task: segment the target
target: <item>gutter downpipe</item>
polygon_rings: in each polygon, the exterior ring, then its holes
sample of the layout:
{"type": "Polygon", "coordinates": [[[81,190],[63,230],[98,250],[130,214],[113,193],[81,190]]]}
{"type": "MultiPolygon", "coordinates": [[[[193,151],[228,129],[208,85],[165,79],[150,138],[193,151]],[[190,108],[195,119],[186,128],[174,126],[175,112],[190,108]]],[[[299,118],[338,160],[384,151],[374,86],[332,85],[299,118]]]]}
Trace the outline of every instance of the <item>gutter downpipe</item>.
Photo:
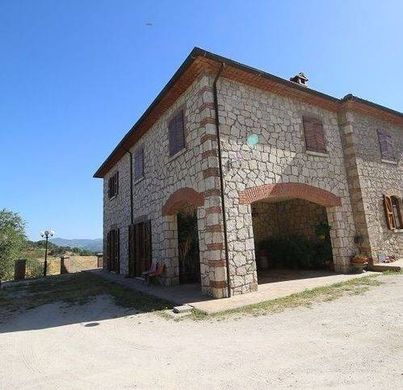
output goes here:
{"type": "Polygon", "coordinates": [[[219,171],[221,191],[221,203],[223,223],[224,237],[224,247],[226,267],[227,281],[227,289],[228,297],[231,297],[230,272],[228,250],[227,226],[226,219],[224,185],[221,147],[219,125],[219,116],[218,101],[217,82],[225,66],[225,63],[221,63],[221,66],[213,82],[213,95],[214,99],[215,119],[216,130],[217,146],[219,167],[219,171]]]}
{"type": "Polygon", "coordinates": [[[129,150],[125,149],[125,151],[129,154],[130,168],[130,217],[131,225],[133,225],[134,219],[134,215],[133,196],[133,153],[129,150]]]}

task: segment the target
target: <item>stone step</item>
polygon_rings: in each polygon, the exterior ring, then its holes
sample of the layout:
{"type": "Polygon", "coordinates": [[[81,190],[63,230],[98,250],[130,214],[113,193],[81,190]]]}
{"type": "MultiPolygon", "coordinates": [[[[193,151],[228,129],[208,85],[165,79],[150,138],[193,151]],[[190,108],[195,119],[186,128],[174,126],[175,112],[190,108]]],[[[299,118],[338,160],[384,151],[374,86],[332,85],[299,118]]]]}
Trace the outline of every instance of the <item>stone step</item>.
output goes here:
{"type": "Polygon", "coordinates": [[[401,258],[400,260],[390,263],[376,263],[372,265],[368,266],[371,271],[381,272],[390,271],[394,271],[398,272],[402,271],[403,267],[403,261],[401,258]]]}

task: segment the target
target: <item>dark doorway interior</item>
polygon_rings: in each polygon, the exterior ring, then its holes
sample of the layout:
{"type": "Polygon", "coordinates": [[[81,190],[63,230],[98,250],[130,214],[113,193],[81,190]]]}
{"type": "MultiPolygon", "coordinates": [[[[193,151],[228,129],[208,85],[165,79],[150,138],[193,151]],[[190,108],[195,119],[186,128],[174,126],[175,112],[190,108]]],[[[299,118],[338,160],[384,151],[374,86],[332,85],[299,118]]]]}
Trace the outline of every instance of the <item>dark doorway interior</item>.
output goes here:
{"type": "Polygon", "coordinates": [[[151,221],[148,220],[129,226],[129,276],[134,277],[141,276],[143,272],[149,270],[151,266],[151,221]]]}
{"type": "Polygon", "coordinates": [[[186,283],[200,282],[200,268],[199,245],[197,223],[197,216],[195,211],[188,213],[180,213],[177,215],[178,235],[179,266],[179,280],[181,284],[186,283]]]}
{"type": "Polygon", "coordinates": [[[326,208],[320,205],[301,199],[282,199],[278,201],[260,201],[252,204],[252,215],[256,254],[256,258],[259,284],[272,281],[296,279],[316,276],[333,270],[333,259],[330,232],[331,227],[328,223],[326,208]]]}

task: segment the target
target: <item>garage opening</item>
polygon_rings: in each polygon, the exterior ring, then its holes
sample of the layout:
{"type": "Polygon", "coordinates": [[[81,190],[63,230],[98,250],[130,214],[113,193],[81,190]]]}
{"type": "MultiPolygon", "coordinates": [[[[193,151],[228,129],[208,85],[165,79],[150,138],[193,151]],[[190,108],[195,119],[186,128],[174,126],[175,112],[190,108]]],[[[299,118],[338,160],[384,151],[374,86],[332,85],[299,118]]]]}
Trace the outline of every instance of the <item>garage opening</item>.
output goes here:
{"type": "Polygon", "coordinates": [[[306,278],[326,275],[333,271],[332,247],[330,237],[330,228],[327,218],[326,207],[303,199],[267,199],[252,203],[252,216],[256,256],[258,279],[258,284],[285,280],[306,278]]]}

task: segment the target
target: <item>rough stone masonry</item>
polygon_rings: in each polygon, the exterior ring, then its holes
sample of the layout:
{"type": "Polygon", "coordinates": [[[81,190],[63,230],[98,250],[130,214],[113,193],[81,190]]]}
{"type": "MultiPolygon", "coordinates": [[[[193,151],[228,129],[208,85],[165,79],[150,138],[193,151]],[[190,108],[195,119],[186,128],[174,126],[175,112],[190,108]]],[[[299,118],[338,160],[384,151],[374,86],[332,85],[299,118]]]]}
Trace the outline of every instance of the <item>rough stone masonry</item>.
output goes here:
{"type": "Polygon", "coordinates": [[[342,99],[337,99],[300,85],[195,48],[159,96],[94,175],[104,179],[104,254],[110,253],[106,234],[112,229],[119,229],[119,273],[129,274],[129,228],[133,203],[133,222],[151,220],[151,261],[166,264],[160,279],[167,286],[179,283],[179,266],[177,214],[188,207],[197,211],[201,288],[204,293],[218,298],[227,296],[255,291],[258,287],[255,247],[256,239],[281,227],[273,218],[267,217],[268,228],[253,217],[254,212],[283,207],[282,230],[288,221],[297,228],[306,225],[307,235],[312,234],[312,223],[307,223],[311,215],[314,220],[327,220],[330,225],[334,267],[337,272],[349,272],[351,255],[357,253],[358,236],[363,250],[376,262],[387,256],[403,257],[403,227],[401,223],[403,184],[403,114],[349,95],[342,99]],[[170,138],[169,131],[170,121],[179,111],[183,111],[184,148],[171,157],[169,151],[170,138]],[[144,154],[142,178],[133,179],[130,164],[130,155],[143,148],[144,154]],[[109,179],[119,171],[119,191],[113,198],[108,197],[109,179]],[[385,196],[389,198],[393,209],[388,215],[396,223],[392,229],[385,216],[385,196]],[[394,160],[386,160],[382,155],[388,147],[394,150],[394,160]],[[321,143],[321,151],[311,150],[314,142],[321,143]],[[310,118],[315,127],[309,128],[305,118],[310,118]],[[387,136],[380,138],[379,129],[387,136]],[[218,145],[217,129],[221,138],[218,145]],[[293,222],[293,214],[299,222],[293,222]]]}

